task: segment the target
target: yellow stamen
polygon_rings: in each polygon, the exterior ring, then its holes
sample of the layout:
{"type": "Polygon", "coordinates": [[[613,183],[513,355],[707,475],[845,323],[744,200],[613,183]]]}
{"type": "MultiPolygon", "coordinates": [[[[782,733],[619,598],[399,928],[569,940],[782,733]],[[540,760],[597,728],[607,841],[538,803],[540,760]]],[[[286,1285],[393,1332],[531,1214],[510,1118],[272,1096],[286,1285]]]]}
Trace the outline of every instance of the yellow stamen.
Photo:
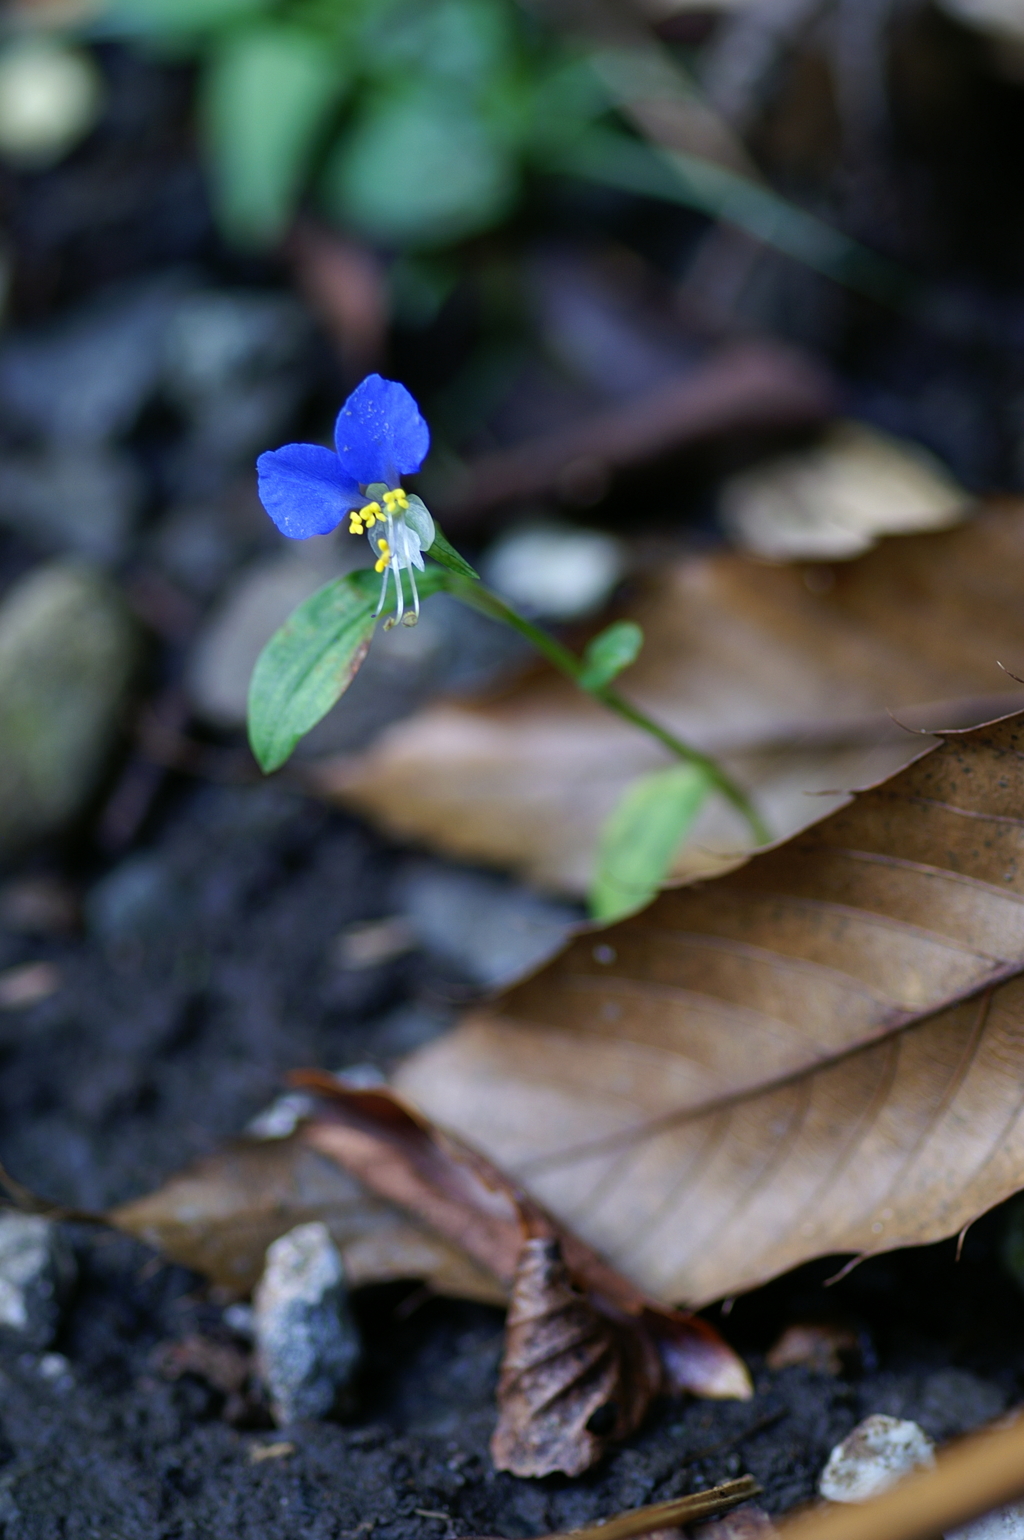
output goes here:
{"type": "Polygon", "coordinates": [[[391,558],[391,554],[389,545],[386,539],[381,538],[378,543],[378,548],[380,552],[380,556],[378,560],[375,564],[375,570],[378,574],[383,573],[391,558]]]}
{"type": "MultiPolygon", "coordinates": [[[[357,513],[353,511],[353,518],[357,518],[363,522],[367,529],[372,528],[377,521],[384,522],[385,517],[379,504],[375,501],[361,508],[357,513]]],[[[356,533],[363,533],[361,528],[353,531],[356,533]]]]}
{"type": "Polygon", "coordinates": [[[353,510],[350,514],[350,524],[349,531],[351,534],[360,535],[364,534],[364,527],[360,514],[353,510]]]}
{"type": "Polygon", "coordinates": [[[399,488],[385,492],[384,501],[389,513],[394,514],[397,510],[405,511],[409,506],[408,497],[404,489],[399,488]]]}

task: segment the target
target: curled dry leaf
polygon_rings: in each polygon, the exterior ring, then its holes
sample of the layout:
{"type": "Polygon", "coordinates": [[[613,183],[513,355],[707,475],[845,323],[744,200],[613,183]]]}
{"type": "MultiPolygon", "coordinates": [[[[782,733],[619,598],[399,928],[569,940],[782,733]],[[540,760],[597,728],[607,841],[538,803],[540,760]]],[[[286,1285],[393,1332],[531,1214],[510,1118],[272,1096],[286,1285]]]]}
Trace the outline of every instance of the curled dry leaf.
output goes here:
{"type": "Polygon", "coordinates": [[[662,1383],[662,1366],[653,1338],[628,1320],[618,1321],[595,1310],[572,1281],[556,1236],[529,1237],[522,1247],[512,1289],[504,1354],[497,1394],[499,1418],[490,1446],[495,1466],[522,1476],[542,1476],[557,1470],[574,1477],[598,1460],[610,1440],[622,1439],[637,1428],[662,1383]]]}
{"type": "MultiPolygon", "coordinates": [[[[889,538],[858,560],[832,565],[771,567],[728,553],[665,564],[629,598],[625,613],[643,626],[647,641],[637,663],[622,675],[622,692],[696,747],[721,757],[732,774],[752,792],[773,833],[782,838],[847,800],[846,788],[875,782],[915,756],[923,745],[905,728],[969,727],[1017,706],[1024,698],[997,663],[1024,676],[1019,574],[1024,563],[1024,503],[989,508],[969,523],[943,532],[889,538]]],[[[365,754],[326,758],[307,770],[316,789],[368,814],[398,835],[422,840],[463,858],[507,865],[552,888],[588,891],[598,834],[629,782],[666,765],[664,752],[561,679],[538,670],[499,700],[484,705],[439,702],[388,729],[365,754]]],[[[711,798],[696,821],[676,875],[717,873],[746,849],[746,831],[721,799],[711,798]]]]}
{"type": "Polygon", "coordinates": [[[544,1211],[486,1158],[417,1117],[388,1092],[351,1090],[319,1072],[299,1072],[293,1079],[322,1098],[316,1112],[303,1127],[299,1137],[458,1247],[512,1290],[506,1349],[498,1392],[499,1421],[492,1446],[496,1466],[522,1476],[583,1472],[613,1442],[637,1427],[655,1394],[685,1390],[709,1396],[748,1397],[752,1389],[744,1366],[704,1320],[662,1307],[625,1280],[579,1239],[555,1226],[544,1211]]]}
{"type": "Polygon", "coordinates": [[[1020,1187],[1024,1153],[1024,713],[944,740],[910,766],[789,842],[710,882],[664,893],[643,913],[598,933],[579,934],[552,963],[403,1064],[396,1085],[426,1115],[473,1144],[641,1289],[658,1298],[697,1305],[741,1291],[816,1255],[866,1254],[947,1237],[1020,1187]]]}
{"type": "Polygon", "coordinates": [[[767,1366],[775,1370],[797,1365],[806,1367],[815,1372],[838,1375],[860,1366],[862,1355],[862,1345],[857,1333],[850,1327],[837,1322],[809,1322],[793,1324],[786,1328],[766,1355],[767,1366]]]}

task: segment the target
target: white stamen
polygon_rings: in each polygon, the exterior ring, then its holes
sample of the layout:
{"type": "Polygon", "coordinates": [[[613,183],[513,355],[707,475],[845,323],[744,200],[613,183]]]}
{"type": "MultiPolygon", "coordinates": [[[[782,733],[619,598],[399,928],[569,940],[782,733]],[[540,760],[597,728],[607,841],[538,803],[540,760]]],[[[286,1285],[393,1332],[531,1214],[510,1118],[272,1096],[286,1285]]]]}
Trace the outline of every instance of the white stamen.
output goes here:
{"type": "Polygon", "coordinates": [[[410,564],[409,571],[414,607],[414,613],[404,616],[404,623],[407,627],[412,626],[418,623],[420,612],[420,600],[417,587],[414,568],[410,564]]]}
{"type": "Polygon", "coordinates": [[[386,566],[383,571],[382,586],[379,600],[373,618],[377,618],[381,613],[385,605],[387,594],[388,580],[390,568],[386,566]]]}

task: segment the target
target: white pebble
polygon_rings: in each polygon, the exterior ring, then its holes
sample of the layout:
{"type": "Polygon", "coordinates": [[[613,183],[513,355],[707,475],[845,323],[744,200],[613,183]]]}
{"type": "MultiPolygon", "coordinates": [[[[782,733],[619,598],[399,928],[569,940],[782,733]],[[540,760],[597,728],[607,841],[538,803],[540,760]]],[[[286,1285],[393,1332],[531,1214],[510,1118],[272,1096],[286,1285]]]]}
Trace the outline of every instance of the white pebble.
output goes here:
{"type": "Polygon", "coordinates": [[[324,1223],[316,1221],[295,1227],[268,1247],[264,1273],[254,1295],[254,1326],[260,1375],[269,1392],[273,1415],[279,1425],[328,1417],[351,1380],[361,1352],[357,1330],[348,1310],[346,1285],[342,1259],[324,1223]]]}
{"type": "Polygon", "coordinates": [[[859,1424],[831,1453],[819,1481],[818,1490],[823,1497],[834,1502],[851,1503],[860,1502],[880,1494],[913,1470],[935,1465],[934,1443],[917,1423],[876,1413],[859,1424]]]}
{"type": "Polygon", "coordinates": [[[954,1530],[947,1531],[943,1540],[1024,1540],[1024,1504],[1018,1503],[998,1509],[954,1530]]]}

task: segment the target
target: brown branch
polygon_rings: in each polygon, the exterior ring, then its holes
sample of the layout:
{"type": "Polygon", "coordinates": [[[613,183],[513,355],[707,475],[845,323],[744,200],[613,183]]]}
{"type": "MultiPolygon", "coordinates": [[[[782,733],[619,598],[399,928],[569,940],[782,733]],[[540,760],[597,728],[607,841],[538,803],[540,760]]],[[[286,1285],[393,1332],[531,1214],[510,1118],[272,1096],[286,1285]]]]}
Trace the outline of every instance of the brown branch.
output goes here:
{"type": "Polygon", "coordinates": [[[581,472],[599,480],[609,474],[730,431],[813,426],[825,420],[835,406],[834,386],[825,371],[797,349],[766,340],[732,344],[689,373],[683,373],[623,404],[602,409],[562,429],[478,457],[439,502],[446,516],[464,524],[485,510],[508,502],[561,492],[581,472]]]}
{"type": "MultiPolygon", "coordinates": [[[[716,1516],[756,1496],[762,1490],[753,1476],[745,1475],[715,1487],[683,1497],[625,1512],[599,1523],[565,1533],[545,1535],[541,1540],[627,1540],[659,1530],[678,1527],[716,1516]]],[[[491,1540],[491,1537],[475,1537],[475,1540],[491,1540]]]]}

